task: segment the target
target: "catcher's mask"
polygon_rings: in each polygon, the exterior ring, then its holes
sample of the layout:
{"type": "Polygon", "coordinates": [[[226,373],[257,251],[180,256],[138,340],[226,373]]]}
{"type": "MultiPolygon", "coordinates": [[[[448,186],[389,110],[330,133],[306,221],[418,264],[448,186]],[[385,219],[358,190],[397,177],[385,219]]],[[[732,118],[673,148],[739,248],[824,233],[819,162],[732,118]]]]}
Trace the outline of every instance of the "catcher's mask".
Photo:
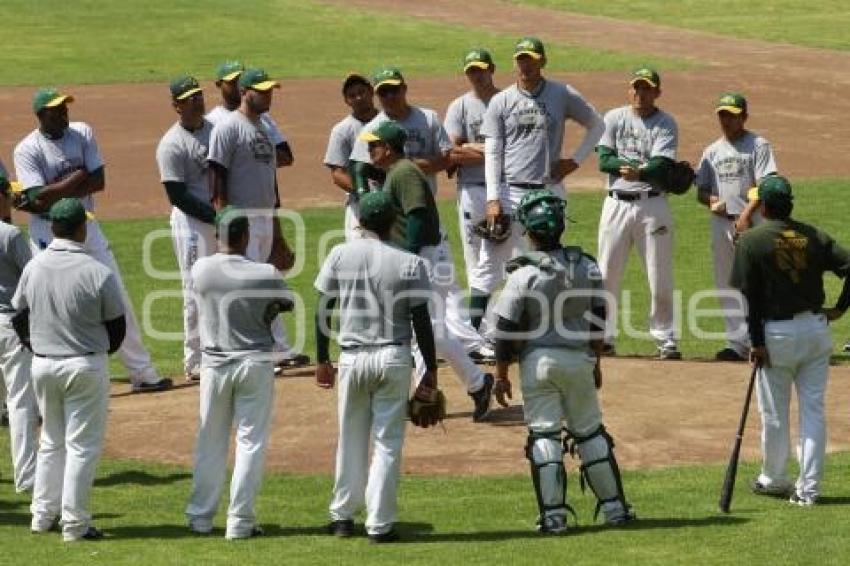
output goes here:
{"type": "Polygon", "coordinates": [[[559,239],[565,228],[565,215],[566,201],[547,189],[531,191],[521,199],[516,212],[518,221],[530,235],[542,239],[559,239]]]}

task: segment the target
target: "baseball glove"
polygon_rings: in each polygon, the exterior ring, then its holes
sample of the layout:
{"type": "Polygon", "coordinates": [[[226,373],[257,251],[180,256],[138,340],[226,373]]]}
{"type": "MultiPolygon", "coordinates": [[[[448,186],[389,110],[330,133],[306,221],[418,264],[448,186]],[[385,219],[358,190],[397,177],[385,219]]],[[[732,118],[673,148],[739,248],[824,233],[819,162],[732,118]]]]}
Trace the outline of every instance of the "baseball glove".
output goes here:
{"type": "Polygon", "coordinates": [[[695,178],[695,173],[689,162],[684,161],[677,161],[673,165],[668,171],[666,180],[661,188],[669,193],[681,195],[687,192],[693,183],[695,178]]]}
{"type": "Polygon", "coordinates": [[[411,422],[415,425],[424,428],[438,424],[446,417],[446,398],[441,390],[434,388],[419,386],[416,391],[413,398],[409,400],[408,407],[408,412],[411,422]]]}
{"type": "Polygon", "coordinates": [[[15,209],[33,213],[39,213],[44,212],[44,202],[38,199],[43,187],[39,186],[35,186],[24,190],[16,191],[12,191],[12,204],[15,209]]]}
{"type": "Polygon", "coordinates": [[[498,243],[506,241],[509,237],[511,233],[511,217],[505,214],[501,214],[496,217],[495,222],[491,224],[488,219],[485,218],[473,225],[473,233],[482,238],[498,243]]]}

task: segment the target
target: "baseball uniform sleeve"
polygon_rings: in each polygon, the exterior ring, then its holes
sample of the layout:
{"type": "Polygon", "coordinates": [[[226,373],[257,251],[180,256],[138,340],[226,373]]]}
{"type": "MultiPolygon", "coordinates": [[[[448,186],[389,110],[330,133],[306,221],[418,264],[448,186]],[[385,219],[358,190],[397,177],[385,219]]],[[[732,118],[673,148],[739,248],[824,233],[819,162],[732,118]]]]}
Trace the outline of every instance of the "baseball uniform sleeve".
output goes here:
{"type": "Polygon", "coordinates": [[[31,306],[28,303],[26,295],[26,288],[28,287],[29,271],[25,268],[19,280],[14,294],[11,300],[12,307],[17,311],[20,312],[31,306]]]}
{"type": "Polygon", "coordinates": [[[186,178],[186,174],[183,160],[180,155],[177,147],[172,143],[163,139],[156,150],[156,159],[160,173],[161,182],[185,182],[186,178]]]}
{"type": "Polygon", "coordinates": [[[224,121],[213,127],[210,136],[208,155],[208,161],[215,162],[228,169],[231,167],[233,155],[236,132],[236,128],[228,127],[229,121],[224,121]]]}
{"type": "Polygon", "coordinates": [[[109,273],[104,280],[100,290],[101,302],[101,310],[102,321],[109,321],[125,314],[123,302],[120,289],[116,278],[113,273],[109,273]]]}
{"type": "Polygon", "coordinates": [[[497,93],[491,100],[483,116],[480,134],[487,138],[492,138],[505,139],[505,126],[502,118],[505,96],[501,93],[497,93]]]}
{"type": "Polygon", "coordinates": [[[326,152],[323,163],[328,167],[347,167],[349,162],[349,157],[352,153],[353,145],[351,136],[346,135],[346,131],[344,123],[340,122],[332,128],[330,135],[326,152]]]}
{"type": "Polygon", "coordinates": [[[24,188],[29,188],[35,186],[43,186],[49,184],[39,165],[38,156],[34,148],[24,143],[20,143],[14,151],[13,159],[17,180],[22,184],[24,188]]]}
{"type": "Polygon", "coordinates": [[[275,147],[287,141],[287,139],[282,132],[274,120],[267,111],[260,116],[260,122],[265,127],[271,142],[275,147]]]}
{"type": "Polygon", "coordinates": [[[766,140],[762,140],[762,143],[756,146],[754,154],[754,176],[757,181],[768,175],[773,174],[777,172],[777,167],[771,145],[766,140]]]}
{"type": "Polygon", "coordinates": [[[30,246],[22,232],[17,231],[11,240],[8,252],[10,255],[14,263],[19,269],[22,272],[25,267],[32,257],[32,254],[30,246]]]}
{"type": "Polygon", "coordinates": [[[527,267],[523,267],[511,274],[506,282],[505,286],[500,295],[494,311],[497,316],[505,319],[516,324],[520,324],[524,308],[524,297],[527,286],[528,273],[531,268],[527,267]]]}
{"type": "Polygon", "coordinates": [[[826,269],[843,278],[850,276],[850,253],[836,242],[833,238],[824,232],[818,230],[818,238],[826,253],[826,269]]]}
{"type": "Polygon", "coordinates": [[[573,153],[572,158],[578,164],[582,163],[593,150],[599,141],[605,130],[605,124],[602,118],[596,110],[576,89],[567,85],[567,96],[565,100],[565,115],[585,127],[585,135],[580,144],[573,153]]]}
{"type": "Polygon", "coordinates": [[[445,129],[440,121],[435,111],[429,117],[430,128],[432,137],[435,141],[436,148],[440,154],[445,154],[451,150],[454,146],[445,129]]]}
{"type": "Polygon", "coordinates": [[[71,127],[79,133],[83,139],[83,152],[84,166],[89,173],[93,172],[103,167],[104,163],[94,136],[94,132],[88,124],[82,123],[74,123],[71,127]]]}
{"type": "Polygon", "coordinates": [[[327,295],[333,295],[337,293],[339,289],[339,283],[336,272],[337,271],[338,255],[339,246],[335,246],[325,260],[314,282],[314,288],[321,293],[327,295]]]}
{"type": "Polygon", "coordinates": [[[501,111],[504,97],[499,93],[494,96],[484,113],[480,133],[485,139],[485,173],[486,197],[488,201],[499,200],[501,195],[501,185],[503,173],[504,158],[505,129],[501,111]]]}
{"type": "Polygon", "coordinates": [[[463,118],[463,98],[459,97],[450,103],[447,109],[444,124],[444,129],[451,140],[456,140],[462,142],[466,142],[464,129],[463,118]]]}
{"type": "Polygon", "coordinates": [[[617,152],[616,137],[617,125],[619,113],[616,109],[606,113],[603,120],[604,128],[602,135],[597,144],[617,152]]]}
{"type": "Polygon", "coordinates": [[[678,128],[674,119],[669,116],[665,116],[665,120],[658,124],[658,133],[654,136],[652,148],[650,154],[650,158],[655,157],[664,157],[672,160],[676,160],[676,156],[678,141],[678,128]]]}
{"type": "Polygon", "coordinates": [[[711,190],[713,194],[717,194],[717,188],[715,180],[715,172],[707,153],[704,151],[702,155],[696,171],[695,184],[698,189],[707,191],[711,190]]]}

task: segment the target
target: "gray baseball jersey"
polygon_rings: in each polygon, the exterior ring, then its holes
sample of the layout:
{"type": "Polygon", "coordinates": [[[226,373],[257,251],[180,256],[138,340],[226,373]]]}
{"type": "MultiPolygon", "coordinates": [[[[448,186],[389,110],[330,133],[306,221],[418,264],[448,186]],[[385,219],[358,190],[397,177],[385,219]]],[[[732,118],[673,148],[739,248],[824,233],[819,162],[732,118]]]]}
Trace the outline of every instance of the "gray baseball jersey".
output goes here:
{"type": "Polygon", "coordinates": [[[115,276],[108,267],[93,258],[80,243],[55,237],[45,251],[34,257],[23,270],[12,304],[18,312],[29,307],[30,336],[33,352],[37,355],[49,357],[65,357],[107,353],[109,346],[108,334],[103,323],[123,315],[125,311],[120,289],[115,276]]]}
{"type": "Polygon", "coordinates": [[[740,215],[747,206],[747,193],[761,178],[777,171],[775,159],[769,142],[759,135],[747,131],[742,137],[730,143],[724,136],[707,147],[704,151],[697,169],[696,184],[699,189],[707,190],[726,203],[727,214],[740,215]]]}
{"type": "MultiPolygon", "coordinates": [[[[275,147],[283,143],[288,141],[285,135],[271,116],[267,111],[260,116],[260,121],[266,128],[268,132],[270,140],[275,147]]],[[[205,119],[214,126],[234,111],[229,110],[222,105],[218,105],[205,115],[205,119]]]]}
{"type": "MultiPolygon", "coordinates": [[[[488,104],[476,96],[474,92],[470,91],[452,101],[448,107],[444,123],[444,128],[449,137],[459,139],[466,143],[484,143],[484,137],[481,133],[481,127],[488,104]]],[[[485,180],[484,167],[483,161],[480,165],[463,165],[458,168],[457,179],[459,184],[484,184],[485,180]]]]}
{"type": "MultiPolygon", "coordinates": [[[[407,141],[405,145],[405,155],[411,159],[429,159],[448,152],[453,146],[435,111],[429,109],[411,106],[408,116],[397,122],[407,133],[407,141]]],[[[367,141],[357,139],[351,152],[351,160],[370,163],[367,141]]],[[[392,120],[382,111],[363,128],[367,131],[371,131],[384,122],[392,120]]],[[[437,189],[436,174],[427,174],[428,180],[431,190],[435,193],[437,189]]]]}
{"type": "MultiPolygon", "coordinates": [[[[644,118],[637,115],[629,105],[609,111],[604,117],[605,131],[598,144],[615,150],[619,158],[635,161],[638,166],[643,165],[652,157],[660,156],[675,160],[678,142],[678,127],[672,116],[659,109],[649,116],[644,118]]],[[[628,181],[618,176],[609,175],[607,181],[607,189],[626,192],[638,192],[651,190],[650,184],[642,181],[628,181]]]]}
{"type": "Polygon", "coordinates": [[[32,256],[29,245],[21,230],[10,224],[0,221],[0,313],[15,313],[11,302],[24,267],[30,260],[32,256]]]}
{"type": "Polygon", "coordinates": [[[323,164],[328,167],[341,167],[346,168],[349,164],[352,151],[358,134],[364,128],[365,124],[352,115],[349,115],[332,127],[323,164]]]}
{"type": "Polygon", "coordinates": [[[291,294],[278,271],[269,264],[254,262],[240,255],[218,253],[197,260],[192,269],[191,274],[199,306],[199,324],[201,345],[205,364],[227,363],[227,357],[249,357],[252,353],[273,351],[275,343],[271,328],[273,304],[282,299],[291,299],[291,294]]]}
{"type": "Polygon", "coordinates": [[[166,132],[160,141],[156,153],[156,158],[162,182],[180,182],[185,183],[190,194],[199,200],[208,203],[211,199],[207,174],[208,170],[207,159],[211,132],[213,127],[211,123],[205,120],[199,130],[189,131],[177,122],[166,132]]]}
{"type": "Polygon", "coordinates": [[[208,161],[216,162],[227,169],[228,203],[237,207],[270,209],[274,207],[276,200],[275,186],[276,164],[276,152],[266,128],[260,123],[254,123],[240,111],[234,111],[213,127],[210,137],[208,161]]]}
{"type": "Polygon", "coordinates": [[[412,336],[410,309],[427,301],[430,290],[430,284],[424,264],[419,257],[397,248],[372,237],[364,237],[334,247],[326,259],[314,283],[315,288],[323,294],[337,297],[340,318],[338,340],[339,344],[344,347],[363,345],[385,345],[391,343],[408,344],[412,336]]]}
{"type": "Polygon", "coordinates": [[[571,86],[545,79],[535,93],[524,92],[515,84],[498,93],[490,100],[480,131],[483,136],[504,140],[503,180],[509,183],[528,183],[541,184],[554,182],[551,176],[551,166],[561,158],[565,129],[565,121],[570,118],[588,129],[588,134],[573,155],[575,161],[580,164],[592,150],[597,141],[596,135],[589,135],[601,119],[594,107],[584,99],[580,93],[571,86]]]}
{"type": "Polygon", "coordinates": [[[564,347],[580,349],[588,347],[590,324],[589,316],[593,309],[605,305],[602,275],[596,262],[576,247],[570,247],[546,253],[549,259],[544,266],[528,265],[521,267],[510,274],[494,311],[497,315],[519,325],[521,331],[530,333],[528,339],[524,340],[523,353],[536,347],[564,347]]]}

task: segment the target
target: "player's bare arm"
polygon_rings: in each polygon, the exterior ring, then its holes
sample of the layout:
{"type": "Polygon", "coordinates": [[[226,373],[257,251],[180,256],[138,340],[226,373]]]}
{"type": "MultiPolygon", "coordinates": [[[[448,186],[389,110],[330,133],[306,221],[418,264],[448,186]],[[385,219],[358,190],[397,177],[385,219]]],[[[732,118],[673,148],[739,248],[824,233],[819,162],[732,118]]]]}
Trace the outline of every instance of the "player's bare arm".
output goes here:
{"type": "Polygon", "coordinates": [[[347,193],[353,192],[353,182],[351,176],[344,167],[332,166],[330,172],[331,178],[333,183],[342,190],[347,193]]]}
{"type": "Polygon", "coordinates": [[[210,193],[212,196],[212,204],[216,209],[220,209],[228,205],[227,182],[227,168],[218,163],[213,161],[208,161],[210,172],[209,178],[210,186],[210,193]]]}

